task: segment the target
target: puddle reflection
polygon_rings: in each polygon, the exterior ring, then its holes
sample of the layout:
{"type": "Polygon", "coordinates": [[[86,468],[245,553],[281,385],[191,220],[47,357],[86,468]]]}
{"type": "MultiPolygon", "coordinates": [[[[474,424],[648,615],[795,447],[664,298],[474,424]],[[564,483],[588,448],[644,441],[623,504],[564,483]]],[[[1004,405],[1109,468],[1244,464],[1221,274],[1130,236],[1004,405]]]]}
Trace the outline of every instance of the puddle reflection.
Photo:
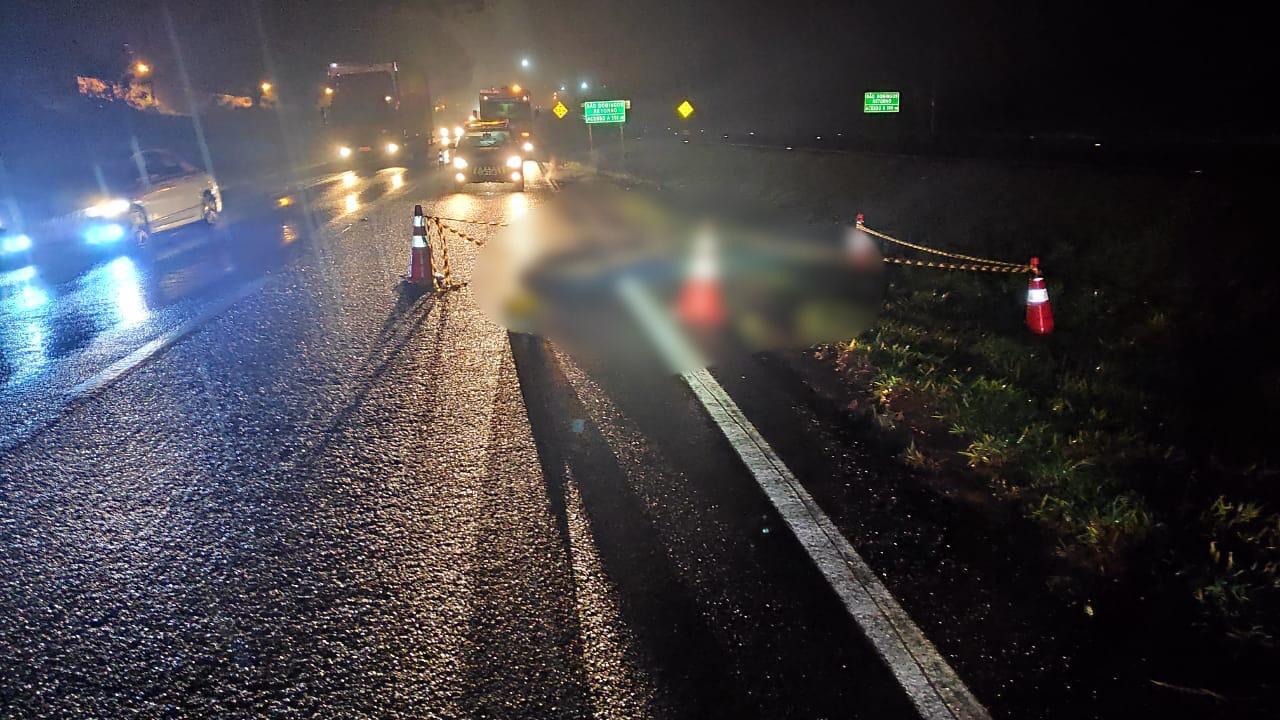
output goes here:
{"type": "Polygon", "coordinates": [[[19,310],[28,311],[34,310],[46,305],[49,301],[49,295],[44,289],[31,284],[26,284],[18,293],[16,297],[16,305],[19,310]]]}
{"type": "Polygon", "coordinates": [[[108,296],[113,299],[121,327],[130,328],[142,323],[150,316],[151,312],[144,295],[140,273],[131,258],[121,256],[107,265],[108,296]]]}

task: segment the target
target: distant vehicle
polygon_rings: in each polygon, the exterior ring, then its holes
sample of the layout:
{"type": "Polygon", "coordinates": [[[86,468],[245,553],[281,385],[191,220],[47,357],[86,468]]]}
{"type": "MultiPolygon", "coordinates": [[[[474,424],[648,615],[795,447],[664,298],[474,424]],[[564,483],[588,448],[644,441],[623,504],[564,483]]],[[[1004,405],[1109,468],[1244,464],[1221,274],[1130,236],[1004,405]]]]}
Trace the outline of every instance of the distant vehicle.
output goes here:
{"type": "Polygon", "coordinates": [[[454,150],[451,163],[455,171],[454,179],[457,184],[488,182],[515,183],[519,192],[525,189],[523,169],[524,158],[512,137],[511,129],[504,127],[491,129],[473,130],[462,137],[454,150]]]}
{"type": "Polygon", "coordinates": [[[518,140],[520,151],[527,157],[533,157],[538,151],[533,122],[534,116],[528,91],[518,85],[499,88],[489,88],[480,91],[479,100],[478,120],[484,122],[506,121],[514,138],[518,140]]]}
{"type": "Polygon", "coordinates": [[[153,149],[136,153],[113,163],[91,163],[81,177],[69,179],[54,192],[57,202],[47,219],[33,227],[29,232],[40,243],[73,240],[88,246],[108,246],[126,242],[138,248],[147,246],[153,235],[196,223],[212,226],[219,222],[223,208],[220,189],[210,175],[167,150],[153,149]]]}
{"type": "Polygon", "coordinates": [[[439,132],[439,136],[437,140],[437,160],[439,164],[444,165],[450,164],[453,151],[459,141],[465,132],[462,126],[458,126],[451,131],[448,127],[441,128],[439,132]]]}
{"type": "Polygon", "coordinates": [[[331,99],[323,114],[331,159],[347,165],[362,164],[383,167],[402,163],[413,158],[417,152],[416,143],[430,144],[430,128],[412,127],[403,108],[398,65],[391,62],[372,64],[331,63],[328,70],[332,91],[331,99]],[[428,134],[425,139],[421,132],[425,129],[428,134]]]}

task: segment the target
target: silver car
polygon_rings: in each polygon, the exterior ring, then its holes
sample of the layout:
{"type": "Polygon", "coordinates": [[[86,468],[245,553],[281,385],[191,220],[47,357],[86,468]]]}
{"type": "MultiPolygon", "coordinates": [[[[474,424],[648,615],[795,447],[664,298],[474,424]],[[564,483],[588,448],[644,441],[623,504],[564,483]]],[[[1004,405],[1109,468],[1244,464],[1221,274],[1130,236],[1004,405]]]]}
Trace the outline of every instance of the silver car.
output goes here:
{"type": "Polygon", "coordinates": [[[153,234],[200,222],[213,225],[219,221],[223,206],[220,191],[212,176],[166,150],[148,150],[135,154],[116,166],[100,170],[98,174],[100,196],[77,213],[82,216],[82,237],[91,245],[109,244],[126,239],[140,247],[145,246],[153,234]]]}

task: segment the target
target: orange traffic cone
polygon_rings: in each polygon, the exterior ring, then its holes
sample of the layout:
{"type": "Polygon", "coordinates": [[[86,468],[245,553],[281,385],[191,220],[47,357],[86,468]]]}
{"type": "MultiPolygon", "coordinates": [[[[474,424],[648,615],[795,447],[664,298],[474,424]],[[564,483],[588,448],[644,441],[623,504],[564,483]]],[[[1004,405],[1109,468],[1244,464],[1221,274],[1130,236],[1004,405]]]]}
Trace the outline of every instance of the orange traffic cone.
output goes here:
{"type": "Polygon", "coordinates": [[[714,238],[709,235],[702,235],[696,242],[688,276],[680,291],[677,308],[680,319],[688,325],[699,328],[716,328],[724,322],[725,312],[719,278],[717,251],[714,238]]]}
{"type": "Polygon", "coordinates": [[[408,276],[408,281],[414,284],[428,284],[433,282],[432,258],[427,236],[426,219],[421,205],[415,205],[414,210],[410,260],[408,276]]]}
{"type": "Polygon", "coordinates": [[[1029,283],[1027,294],[1027,302],[1026,323],[1031,332],[1038,335],[1047,335],[1053,331],[1054,325],[1051,307],[1045,281],[1039,271],[1039,260],[1036,256],[1029,261],[1034,273],[1029,283]]]}

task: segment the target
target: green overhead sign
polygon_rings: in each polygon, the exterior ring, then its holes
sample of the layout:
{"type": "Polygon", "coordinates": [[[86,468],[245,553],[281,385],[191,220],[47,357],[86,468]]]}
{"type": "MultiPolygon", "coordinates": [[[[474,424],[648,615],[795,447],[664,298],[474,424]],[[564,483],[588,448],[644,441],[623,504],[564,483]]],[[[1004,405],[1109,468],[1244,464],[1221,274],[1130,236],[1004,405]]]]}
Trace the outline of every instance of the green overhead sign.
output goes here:
{"type": "Polygon", "coordinates": [[[609,100],[605,101],[588,101],[583,103],[584,119],[587,124],[625,123],[628,101],[622,100],[609,100]]]}
{"type": "Polygon", "coordinates": [[[900,93],[896,91],[870,91],[864,93],[864,113],[898,113],[900,109],[900,93]]]}

